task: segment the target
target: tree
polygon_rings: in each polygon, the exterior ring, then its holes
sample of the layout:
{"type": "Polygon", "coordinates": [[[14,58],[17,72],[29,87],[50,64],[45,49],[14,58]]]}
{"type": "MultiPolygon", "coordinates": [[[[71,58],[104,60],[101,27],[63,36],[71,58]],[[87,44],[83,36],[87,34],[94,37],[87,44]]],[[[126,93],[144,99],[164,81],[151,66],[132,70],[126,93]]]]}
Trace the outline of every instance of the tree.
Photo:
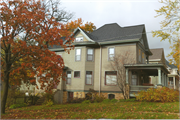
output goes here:
{"type": "Polygon", "coordinates": [[[128,89],[129,89],[126,83],[126,73],[125,69],[124,64],[134,64],[135,62],[135,58],[131,57],[134,55],[129,51],[124,52],[126,53],[116,55],[110,65],[110,69],[111,67],[113,71],[117,71],[117,78],[116,76],[117,81],[115,81],[117,85],[122,92],[124,99],[128,99],[129,95],[127,94],[129,93],[128,89]]]}
{"type": "Polygon", "coordinates": [[[156,37],[161,37],[161,41],[164,40],[169,40],[169,43],[173,42],[172,51],[168,56],[170,57],[171,55],[173,58],[174,59],[170,59],[170,63],[174,63],[179,69],[179,57],[180,55],[179,48],[177,48],[179,45],[180,40],[179,39],[180,18],[180,15],[179,17],[180,9],[180,4],[179,0],[162,0],[159,2],[165,4],[165,6],[163,6],[158,10],[156,10],[156,11],[158,15],[155,17],[161,16],[165,16],[165,20],[164,20],[160,23],[161,25],[161,29],[163,29],[164,30],[157,31],[153,31],[153,37],[158,36],[156,37]]]}
{"type": "Polygon", "coordinates": [[[90,33],[94,31],[95,29],[96,31],[96,27],[93,23],[89,22],[86,22],[84,25],[82,19],[80,18],[76,19],[78,20],[68,22],[68,23],[63,26],[65,27],[61,29],[68,29],[69,30],[69,34],[73,33],[74,30],[78,27],[79,27],[88,33],[90,33]]]}
{"type": "MultiPolygon", "coordinates": [[[[73,16],[69,13],[70,17],[66,12],[57,10],[57,4],[54,4],[52,0],[45,2],[34,0],[8,0],[6,1],[0,1],[0,30],[1,36],[0,40],[1,46],[1,78],[4,85],[3,90],[3,94],[1,102],[1,113],[5,113],[5,108],[7,97],[9,84],[12,83],[16,85],[20,85],[20,79],[23,79],[25,83],[34,83],[35,81],[34,76],[40,77],[39,82],[41,85],[41,89],[45,88],[46,92],[50,90],[54,87],[54,83],[57,84],[59,83],[59,79],[63,72],[64,62],[60,55],[57,55],[53,52],[48,49],[48,45],[52,45],[51,46],[59,44],[61,47],[65,48],[67,47],[63,43],[62,37],[65,36],[67,41],[73,41],[73,37],[69,37],[70,35],[67,29],[60,29],[64,27],[64,22],[69,20],[73,16]],[[31,77],[33,79],[24,79],[27,77],[31,77]],[[51,7],[51,10],[47,10],[47,7],[51,7]],[[43,85],[47,82],[47,86],[43,85]]],[[[67,43],[71,46],[71,42],[67,43]]]]}

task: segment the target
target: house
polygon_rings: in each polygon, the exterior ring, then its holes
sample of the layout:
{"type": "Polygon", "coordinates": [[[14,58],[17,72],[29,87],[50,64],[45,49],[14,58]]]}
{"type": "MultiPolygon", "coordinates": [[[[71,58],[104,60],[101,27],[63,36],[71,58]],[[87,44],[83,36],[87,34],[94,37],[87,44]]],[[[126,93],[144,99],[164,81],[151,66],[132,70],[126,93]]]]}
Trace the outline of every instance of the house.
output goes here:
{"type": "MultiPolygon", "coordinates": [[[[154,86],[149,85],[149,76],[157,76],[158,80],[157,81],[157,87],[168,86],[167,82],[169,73],[167,69],[165,64],[161,63],[157,64],[150,64],[149,59],[152,54],[150,50],[148,45],[148,41],[146,35],[145,25],[139,25],[123,27],[119,26],[117,23],[106,24],[89,34],[82,29],[78,27],[74,32],[75,40],[73,44],[75,46],[73,51],[72,49],[69,54],[63,50],[65,49],[57,45],[49,48],[50,50],[55,52],[63,57],[65,65],[64,71],[67,75],[66,81],[61,81],[56,90],[55,98],[58,103],[63,103],[72,98],[84,98],[91,88],[96,91],[101,95],[103,95],[107,98],[123,99],[122,92],[117,85],[111,82],[111,80],[116,81],[117,72],[108,67],[110,64],[119,53],[123,54],[128,51],[132,53],[131,58],[135,60],[131,63],[124,65],[125,69],[126,79],[126,83],[128,87],[129,97],[134,97],[134,93],[135,93],[141,90],[146,90],[154,86]]],[[[66,43],[66,41],[63,42],[66,43]]]]}
{"type": "MultiPolygon", "coordinates": [[[[163,48],[157,48],[155,49],[150,49],[150,50],[153,54],[153,55],[149,57],[149,63],[153,64],[157,64],[161,63],[165,65],[169,72],[168,77],[168,86],[166,86],[172,89],[178,89],[179,87],[178,88],[179,84],[179,80],[178,69],[175,65],[172,64],[171,66],[169,63],[165,58],[164,56],[164,52],[163,48]]],[[[157,76],[151,76],[151,80],[150,83],[155,85],[156,83],[157,85],[158,80],[157,76]]]]}

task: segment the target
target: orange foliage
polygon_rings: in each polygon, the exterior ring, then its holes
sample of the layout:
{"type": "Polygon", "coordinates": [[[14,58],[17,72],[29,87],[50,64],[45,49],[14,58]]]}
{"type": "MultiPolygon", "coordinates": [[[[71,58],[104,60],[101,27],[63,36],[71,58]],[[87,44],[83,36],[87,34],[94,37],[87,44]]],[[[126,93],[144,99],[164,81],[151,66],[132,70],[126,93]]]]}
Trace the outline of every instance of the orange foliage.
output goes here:
{"type": "MultiPolygon", "coordinates": [[[[63,45],[63,41],[61,38],[65,35],[66,39],[71,41],[74,39],[70,37],[69,31],[65,29],[60,28],[64,28],[64,24],[56,21],[54,17],[49,17],[46,13],[45,9],[40,1],[34,0],[9,0],[5,2],[0,2],[0,27],[2,36],[0,41],[1,47],[1,53],[2,55],[1,60],[2,68],[1,74],[2,75],[1,79],[8,83],[9,77],[12,78],[10,82],[16,85],[21,85],[20,80],[23,80],[25,82],[30,81],[28,82],[35,83],[35,76],[40,77],[39,81],[41,84],[41,89],[45,87],[44,83],[48,83],[46,90],[51,90],[54,86],[54,81],[57,85],[59,82],[59,78],[63,72],[64,64],[63,60],[60,55],[58,55],[54,52],[53,52],[48,49],[48,45],[52,46],[57,44],[66,49],[66,45],[63,45]],[[32,77],[32,80],[26,79],[28,77],[32,77]],[[52,77],[53,81],[49,79],[52,77]]],[[[70,44],[72,43],[68,42],[70,44]]]]}
{"type": "Polygon", "coordinates": [[[96,30],[96,26],[92,23],[90,22],[86,22],[83,26],[83,22],[81,18],[78,18],[77,20],[69,22],[63,26],[65,27],[61,29],[65,29],[69,30],[69,33],[71,33],[78,27],[79,27],[85,31],[89,33],[94,32],[92,31],[96,30]]]}

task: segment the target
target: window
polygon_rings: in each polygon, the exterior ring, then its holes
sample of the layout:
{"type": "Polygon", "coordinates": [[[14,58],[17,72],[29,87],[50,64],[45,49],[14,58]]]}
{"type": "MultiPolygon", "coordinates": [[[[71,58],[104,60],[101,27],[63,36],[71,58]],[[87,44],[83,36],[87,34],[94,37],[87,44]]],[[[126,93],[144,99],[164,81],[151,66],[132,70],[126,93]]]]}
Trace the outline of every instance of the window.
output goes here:
{"type": "Polygon", "coordinates": [[[108,60],[114,60],[114,47],[112,47],[108,49],[108,60]]]}
{"type": "Polygon", "coordinates": [[[85,81],[86,85],[92,85],[92,71],[86,71],[86,83],[85,81]]]}
{"type": "Polygon", "coordinates": [[[80,71],[74,71],[74,78],[80,78],[80,71]]]}
{"type": "Polygon", "coordinates": [[[139,62],[141,62],[141,50],[139,48],[139,62]]]}
{"type": "Polygon", "coordinates": [[[137,83],[137,75],[132,75],[132,81],[131,85],[136,85],[137,83]]]}
{"type": "Polygon", "coordinates": [[[169,83],[172,87],[174,83],[173,82],[173,77],[169,77],[169,83]]]}
{"type": "Polygon", "coordinates": [[[93,61],[93,49],[87,49],[87,61],[93,61]]]}
{"type": "Polygon", "coordinates": [[[76,54],[75,59],[75,61],[80,61],[81,59],[81,49],[76,49],[76,53],[74,54],[76,54]]]}
{"type": "Polygon", "coordinates": [[[142,53],[142,63],[145,63],[145,56],[143,52],[142,53]]]}
{"type": "Polygon", "coordinates": [[[83,41],[83,37],[77,37],[75,40],[75,42],[82,42],[83,41]]]}
{"type": "Polygon", "coordinates": [[[117,85],[117,71],[106,71],[105,74],[105,85],[117,85]]]}
{"type": "Polygon", "coordinates": [[[109,94],[108,97],[110,100],[113,99],[115,99],[115,95],[113,94],[109,94]]]}
{"type": "Polygon", "coordinates": [[[67,71],[67,77],[66,84],[70,84],[71,82],[71,71],[67,71]]]}

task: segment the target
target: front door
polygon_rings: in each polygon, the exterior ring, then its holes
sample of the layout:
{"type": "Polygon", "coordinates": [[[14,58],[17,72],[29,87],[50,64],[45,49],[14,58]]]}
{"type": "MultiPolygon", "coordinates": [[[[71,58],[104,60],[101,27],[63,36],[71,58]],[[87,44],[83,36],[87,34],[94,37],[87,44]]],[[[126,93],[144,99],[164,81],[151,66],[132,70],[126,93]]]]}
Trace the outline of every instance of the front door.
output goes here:
{"type": "Polygon", "coordinates": [[[131,78],[132,82],[131,80],[131,85],[136,86],[137,84],[137,75],[133,74],[132,75],[132,80],[131,78]]]}

